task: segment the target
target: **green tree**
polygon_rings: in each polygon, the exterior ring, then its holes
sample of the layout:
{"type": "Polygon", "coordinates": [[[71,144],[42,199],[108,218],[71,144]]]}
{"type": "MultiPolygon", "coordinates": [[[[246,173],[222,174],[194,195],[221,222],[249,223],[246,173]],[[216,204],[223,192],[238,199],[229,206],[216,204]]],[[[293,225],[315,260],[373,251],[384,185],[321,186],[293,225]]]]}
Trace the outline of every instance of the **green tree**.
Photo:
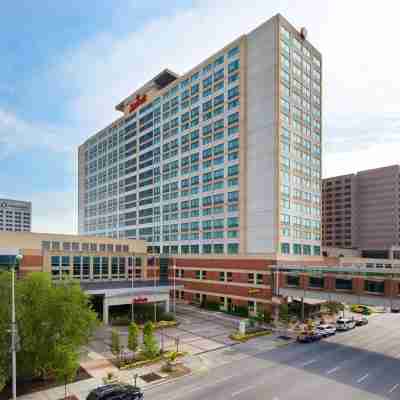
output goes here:
{"type": "Polygon", "coordinates": [[[284,303],[281,303],[279,307],[279,320],[284,323],[287,324],[289,323],[289,311],[288,304],[284,303]]]}
{"type": "Polygon", "coordinates": [[[64,383],[65,393],[64,397],[67,398],[67,384],[73,381],[77,373],[79,366],[79,357],[78,352],[67,345],[58,345],[56,349],[55,359],[56,365],[55,370],[54,370],[57,381],[64,383]]]}
{"type": "MultiPolygon", "coordinates": [[[[55,373],[59,365],[59,345],[68,346],[71,352],[77,352],[81,346],[87,343],[97,324],[97,315],[90,307],[88,296],[83,292],[78,284],[67,280],[53,284],[50,274],[39,272],[30,274],[16,282],[16,311],[18,331],[20,342],[20,348],[17,354],[18,374],[27,377],[39,377],[44,378],[55,373]]],[[[9,356],[8,351],[10,338],[8,332],[10,318],[8,314],[10,296],[5,287],[5,283],[10,278],[0,273],[0,366],[5,359],[9,364],[9,356]],[[7,345],[5,354],[4,342],[7,345]]],[[[9,377],[9,366],[6,370],[7,380],[9,377]]]]}
{"type": "Polygon", "coordinates": [[[127,344],[128,349],[132,351],[132,352],[136,352],[139,342],[138,344],[139,329],[138,325],[136,323],[132,322],[129,326],[128,331],[128,346],[127,344]]]}
{"type": "Polygon", "coordinates": [[[116,329],[112,329],[111,334],[111,352],[116,356],[118,356],[120,354],[121,348],[120,341],[120,337],[118,332],[116,329]]]}
{"type": "Polygon", "coordinates": [[[159,353],[160,352],[159,345],[155,337],[154,332],[154,327],[153,322],[149,321],[144,325],[143,334],[143,351],[146,356],[150,358],[152,358],[156,357],[159,353]]]}

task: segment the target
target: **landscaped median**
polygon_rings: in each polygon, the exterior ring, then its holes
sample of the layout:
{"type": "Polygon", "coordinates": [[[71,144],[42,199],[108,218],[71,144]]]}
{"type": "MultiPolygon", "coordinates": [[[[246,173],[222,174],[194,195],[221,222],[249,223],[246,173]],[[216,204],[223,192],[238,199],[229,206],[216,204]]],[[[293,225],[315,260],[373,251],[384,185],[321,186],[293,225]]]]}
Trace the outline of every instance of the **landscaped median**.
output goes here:
{"type": "Polygon", "coordinates": [[[160,361],[168,359],[173,355],[174,359],[182,357],[186,355],[188,353],[182,352],[176,352],[168,351],[164,353],[157,356],[153,358],[146,358],[145,354],[141,360],[141,355],[137,356],[137,358],[134,362],[130,362],[120,366],[119,367],[120,370],[132,369],[140,367],[154,364],[160,361]]]}
{"type": "Polygon", "coordinates": [[[245,342],[253,338],[261,337],[262,336],[266,336],[271,334],[271,331],[269,330],[263,330],[265,331],[252,332],[254,333],[241,334],[240,332],[236,332],[230,335],[229,338],[235,341],[241,342],[245,342]]]}
{"type": "MultiPolygon", "coordinates": [[[[153,325],[155,330],[160,329],[169,328],[178,326],[178,322],[176,321],[168,321],[162,320],[152,324],[153,325]]],[[[144,325],[141,325],[140,328],[143,329],[144,325]]]]}

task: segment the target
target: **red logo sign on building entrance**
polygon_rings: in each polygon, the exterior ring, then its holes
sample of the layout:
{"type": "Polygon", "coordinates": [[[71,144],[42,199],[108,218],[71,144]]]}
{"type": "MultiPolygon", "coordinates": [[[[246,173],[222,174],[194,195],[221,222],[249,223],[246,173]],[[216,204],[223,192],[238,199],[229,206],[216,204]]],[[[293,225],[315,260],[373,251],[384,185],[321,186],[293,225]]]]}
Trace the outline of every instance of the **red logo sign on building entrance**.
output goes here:
{"type": "Polygon", "coordinates": [[[142,304],[147,303],[148,299],[144,297],[136,297],[138,298],[133,298],[132,301],[133,304],[142,304]]]}

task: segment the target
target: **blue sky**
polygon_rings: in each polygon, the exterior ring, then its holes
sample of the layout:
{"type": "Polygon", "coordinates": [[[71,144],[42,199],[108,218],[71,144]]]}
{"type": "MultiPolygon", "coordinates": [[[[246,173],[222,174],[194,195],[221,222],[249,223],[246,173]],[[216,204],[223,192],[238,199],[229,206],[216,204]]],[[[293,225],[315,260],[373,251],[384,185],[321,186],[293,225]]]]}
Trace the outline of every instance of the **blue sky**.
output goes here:
{"type": "Polygon", "coordinates": [[[116,118],[115,104],[165,66],[181,74],[241,34],[250,30],[279,11],[295,25],[308,27],[310,41],[322,51],[324,62],[324,176],[333,175],[398,163],[400,123],[399,113],[400,63],[396,42],[400,7],[396,1],[388,0],[379,9],[372,2],[329,0],[323,2],[311,0],[251,1],[252,7],[240,0],[164,1],[98,0],[94,2],[72,0],[65,2],[23,0],[3,3],[0,30],[0,164],[1,196],[33,200],[33,229],[37,231],[74,232],[75,226],[75,155],[77,147],[85,138],[116,118]]]}

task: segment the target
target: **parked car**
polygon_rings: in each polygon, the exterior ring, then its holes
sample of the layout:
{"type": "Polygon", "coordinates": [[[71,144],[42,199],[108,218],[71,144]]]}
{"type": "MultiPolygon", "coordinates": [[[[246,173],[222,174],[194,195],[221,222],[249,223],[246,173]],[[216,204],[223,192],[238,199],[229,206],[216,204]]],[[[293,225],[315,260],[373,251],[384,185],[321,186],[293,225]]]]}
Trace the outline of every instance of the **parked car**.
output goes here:
{"type": "Polygon", "coordinates": [[[115,400],[143,400],[143,394],[140,388],[131,385],[123,384],[110,384],[108,385],[101,386],[91,391],[87,397],[87,400],[106,400],[110,399],[115,400]]]}
{"type": "Polygon", "coordinates": [[[317,332],[318,331],[321,332],[322,336],[324,337],[328,337],[334,335],[336,332],[336,327],[332,325],[326,324],[322,324],[316,327],[317,332]]]}
{"type": "Polygon", "coordinates": [[[341,318],[336,321],[336,330],[339,331],[346,331],[352,329],[354,329],[356,325],[356,321],[353,319],[345,318],[341,318]]]}
{"type": "Polygon", "coordinates": [[[394,313],[400,313],[400,307],[398,306],[392,306],[391,308],[391,312],[394,313]]]}
{"type": "Polygon", "coordinates": [[[356,320],[356,326],[361,326],[369,324],[367,323],[369,322],[367,317],[363,317],[361,318],[356,320]]]}
{"type": "Polygon", "coordinates": [[[318,333],[313,331],[309,332],[304,332],[300,333],[297,337],[297,341],[301,343],[309,343],[314,342],[320,340],[322,336],[318,333]]]}

